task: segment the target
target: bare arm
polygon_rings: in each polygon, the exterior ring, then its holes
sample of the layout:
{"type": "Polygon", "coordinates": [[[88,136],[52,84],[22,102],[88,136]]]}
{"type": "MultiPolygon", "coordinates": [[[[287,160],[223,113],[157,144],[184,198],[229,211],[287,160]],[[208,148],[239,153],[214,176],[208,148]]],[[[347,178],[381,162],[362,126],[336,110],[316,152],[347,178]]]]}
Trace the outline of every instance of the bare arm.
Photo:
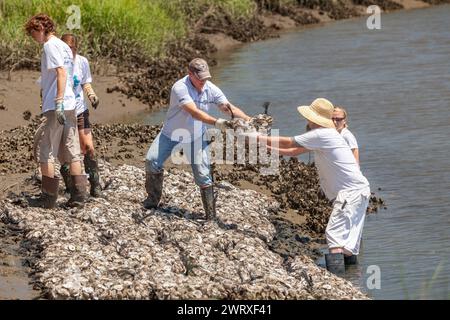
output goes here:
{"type": "Polygon", "coordinates": [[[259,136],[258,137],[259,141],[268,145],[269,146],[276,144],[279,148],[283,149],[290,148],[295,148],[299,147],[299,146],[292,137],[274,136],[269,136],[261,135],[259,136]]]}
{"type": "Polygon", "coordinates": [[[358,148],[354,148],[353,150],[352,148],[352,152],[358,164],[360,164],[359,155],[359,150],[358,148]]]}
{"type": "Polygon", "coordinates": [[[272,146],[267,146],[268,150],[272,150],[279,151],[277,152],[281,155],[288,156],[297,156],[303,153],[309,152],[309,150],[303,147],[282,148],[277,148],[272,146]]]}
{"type": "Polygon", "coordinates": [[[186,104],[181,107],[187,112],[195,119],[203,122],[207,124],[214,125],[217,119],[211,116],[207,113],[203,111],[198,108],[197,107],[194,102],[190,102],[186,104]]]}
{"type": "Polygon", "coordinates": [[[58,99],[62,99],[64,98],[65,86],[66,88],[67,75],[66,70],[62,67],[58,67],[54,70],[56,70],[57,84],[57,93],[56,98],[58,99]]]}
{"type": "Polygon", "coordinates": [[[239,108],[230,103],[226,104],[221,104],[218,106],[221,111],[231,116],[232,115],[230,111],[231,108],[234,117],[245,119],[243,120],[248,121],[252,118],[247,115],[239,108]],[[229,108],[227,106],[228,104],[229,108]]]}

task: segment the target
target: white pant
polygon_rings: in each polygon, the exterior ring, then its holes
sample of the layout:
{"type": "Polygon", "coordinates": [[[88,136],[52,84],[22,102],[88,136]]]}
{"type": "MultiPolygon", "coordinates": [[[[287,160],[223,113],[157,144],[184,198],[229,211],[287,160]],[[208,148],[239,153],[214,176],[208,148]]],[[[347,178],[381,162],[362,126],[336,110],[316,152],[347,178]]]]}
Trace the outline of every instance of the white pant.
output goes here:
{"type": "Polygon", "coordinates": [[[339,192],[333,204],[333,209],[326,230],[326,237],[329,248],[343,248],[355,255],[359,254],[360,245],[366,212],[370,196],[370,188],[368,187],[358,190],[343,190],[339,192]]]}

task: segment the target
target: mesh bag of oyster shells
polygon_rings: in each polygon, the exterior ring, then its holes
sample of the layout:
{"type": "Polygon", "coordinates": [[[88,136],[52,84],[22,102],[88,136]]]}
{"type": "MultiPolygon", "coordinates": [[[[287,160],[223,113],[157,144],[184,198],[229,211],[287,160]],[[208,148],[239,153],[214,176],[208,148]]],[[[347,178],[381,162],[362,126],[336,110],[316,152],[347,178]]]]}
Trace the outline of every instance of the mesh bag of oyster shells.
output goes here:
{"type": "Polygon", "coordinates": [[[250,119],[248,122],[240,118],[235,118],[231,120],[232,128],[238,133],[248,133],[257,131],[261,133],[266,135],[270,134],[270,132],[272,125],[273,119],[270,115],[264,114],[258,114],[250,119]]]}
{"type": "Polygon", "coordinates": [[[275,236],[275,228],[269,219],[270,211],[279,206],[275,201],[253,190],[240,190],[225,182],[218,184],[217,216],[220,222],[204,220],[200,195],[190,173],[174,169],[166,172],[161,208],[146,211],[142,206],[142,201],[145,197],[144,171],[136,167],[125,165],[113,167],[106,163],[101,163],[102,178],[108,183],[103,198],[91,198],[82,209],[65,209],[62,205],[65,200],[60,196],[57,209],[51,210],[29,207],[17,198],[1,201],[0,219],[9,224],[13,224],[23,231],[24,239],[23,246],[28,249],[35,284],[47,298],[56,299],[286,299],[366,298],[348,282],[333,275],[318,266],[308,257],[300,255],[289,263],[267,245],[275,236]]]}

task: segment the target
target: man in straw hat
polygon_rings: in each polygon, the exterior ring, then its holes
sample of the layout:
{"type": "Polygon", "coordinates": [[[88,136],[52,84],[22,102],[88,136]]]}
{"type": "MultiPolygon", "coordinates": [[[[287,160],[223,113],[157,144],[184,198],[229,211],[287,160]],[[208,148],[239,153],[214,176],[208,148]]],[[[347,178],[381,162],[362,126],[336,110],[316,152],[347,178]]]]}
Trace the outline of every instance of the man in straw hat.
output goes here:
{"type": "Polygon", "coordinates": [[[205,137],[206,128],[205,124],[213,125],[222,130],[231,127],[231,122],[221,118],[216,118],[208,114],[210,107],[216,106],[223,112],[245,120],[250,120],[250,117],[238,108],[229,103],[222,91],[210,81],[211,76],[207,62],[200,58],[195,58],[189,63],[187,75],[175,83],[171,89],[170,104],[163,127],[149,148],[146,158],[146,180],[145,185],[148,195],[144,202],[144,207],[148,209],[157,207],[161,199],[163,184],[163,164],[175,148],[181,149],[191,165],[193,171],[195,182],[200,188],[203,205],[207,219],[215,217],[215,203],[212,178],[210,171],[210,164],[207,149],[208,144],[205,137]]]}
{"type": "Polygon", "coordinates": [[[333,200],[333,210],[326,229],[326,237],[330,253],[325,256],[328,270],[337,273],[345,272],[345,264],[351,264],[356,263],[356,257],[359,253],[360,243],[366,210],[368,205],[370,194],[369,182],[362,174],[349,146],[336,129],[332,119],[334,108],[331,102],[322,98],[313,101],[311,105],[298,107],[299,113],[308,120],[307,128],[309,129],[306,133],[292,137],[272,137],[255,134],[259,141],[267,144],[271,150],[276,148],[270,145],[277,143],[279,154],[289,156],[296,156],[306,152],[313,151],[316,164],[318,171],[321,187],[328,198],[333,200]]]}

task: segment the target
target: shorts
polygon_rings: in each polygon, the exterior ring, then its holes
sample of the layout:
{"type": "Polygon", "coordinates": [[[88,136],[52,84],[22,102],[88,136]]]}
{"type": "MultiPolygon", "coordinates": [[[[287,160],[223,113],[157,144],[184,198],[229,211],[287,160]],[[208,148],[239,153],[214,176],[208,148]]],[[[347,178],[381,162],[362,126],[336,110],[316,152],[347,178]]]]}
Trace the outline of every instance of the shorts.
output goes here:
{"type": "Polygon", "coordinates": [[[57,158],[60,163],[71,163],[81,160],[81,156],[78,132],[76,124],[75,110],[65,111],[66,121],[64,125],[59,124],[56,118],[56,114],[54,110],[43,113],[43,128],[39,136],[36,136],[38,148],[38,163],[54,163],[57,158]]]}
{"type": "Polygon", "coordinates": [[[370,188],[368,187],[358,190],[343,190],[339,192],[333,204],[333,209],[326,230],[326,238],[329,248],[343,248],[355,255],[359,255],[360,242],[361,240],[363,227],[370,196],[370,188]]]}
{"type": "Polygon", "coordinates": [[[91,128],[91,124],[89,118],[89,111],[87,108],[85,111],[77,116],[77,122],[78,130],[90,129],[91,128]]]}

